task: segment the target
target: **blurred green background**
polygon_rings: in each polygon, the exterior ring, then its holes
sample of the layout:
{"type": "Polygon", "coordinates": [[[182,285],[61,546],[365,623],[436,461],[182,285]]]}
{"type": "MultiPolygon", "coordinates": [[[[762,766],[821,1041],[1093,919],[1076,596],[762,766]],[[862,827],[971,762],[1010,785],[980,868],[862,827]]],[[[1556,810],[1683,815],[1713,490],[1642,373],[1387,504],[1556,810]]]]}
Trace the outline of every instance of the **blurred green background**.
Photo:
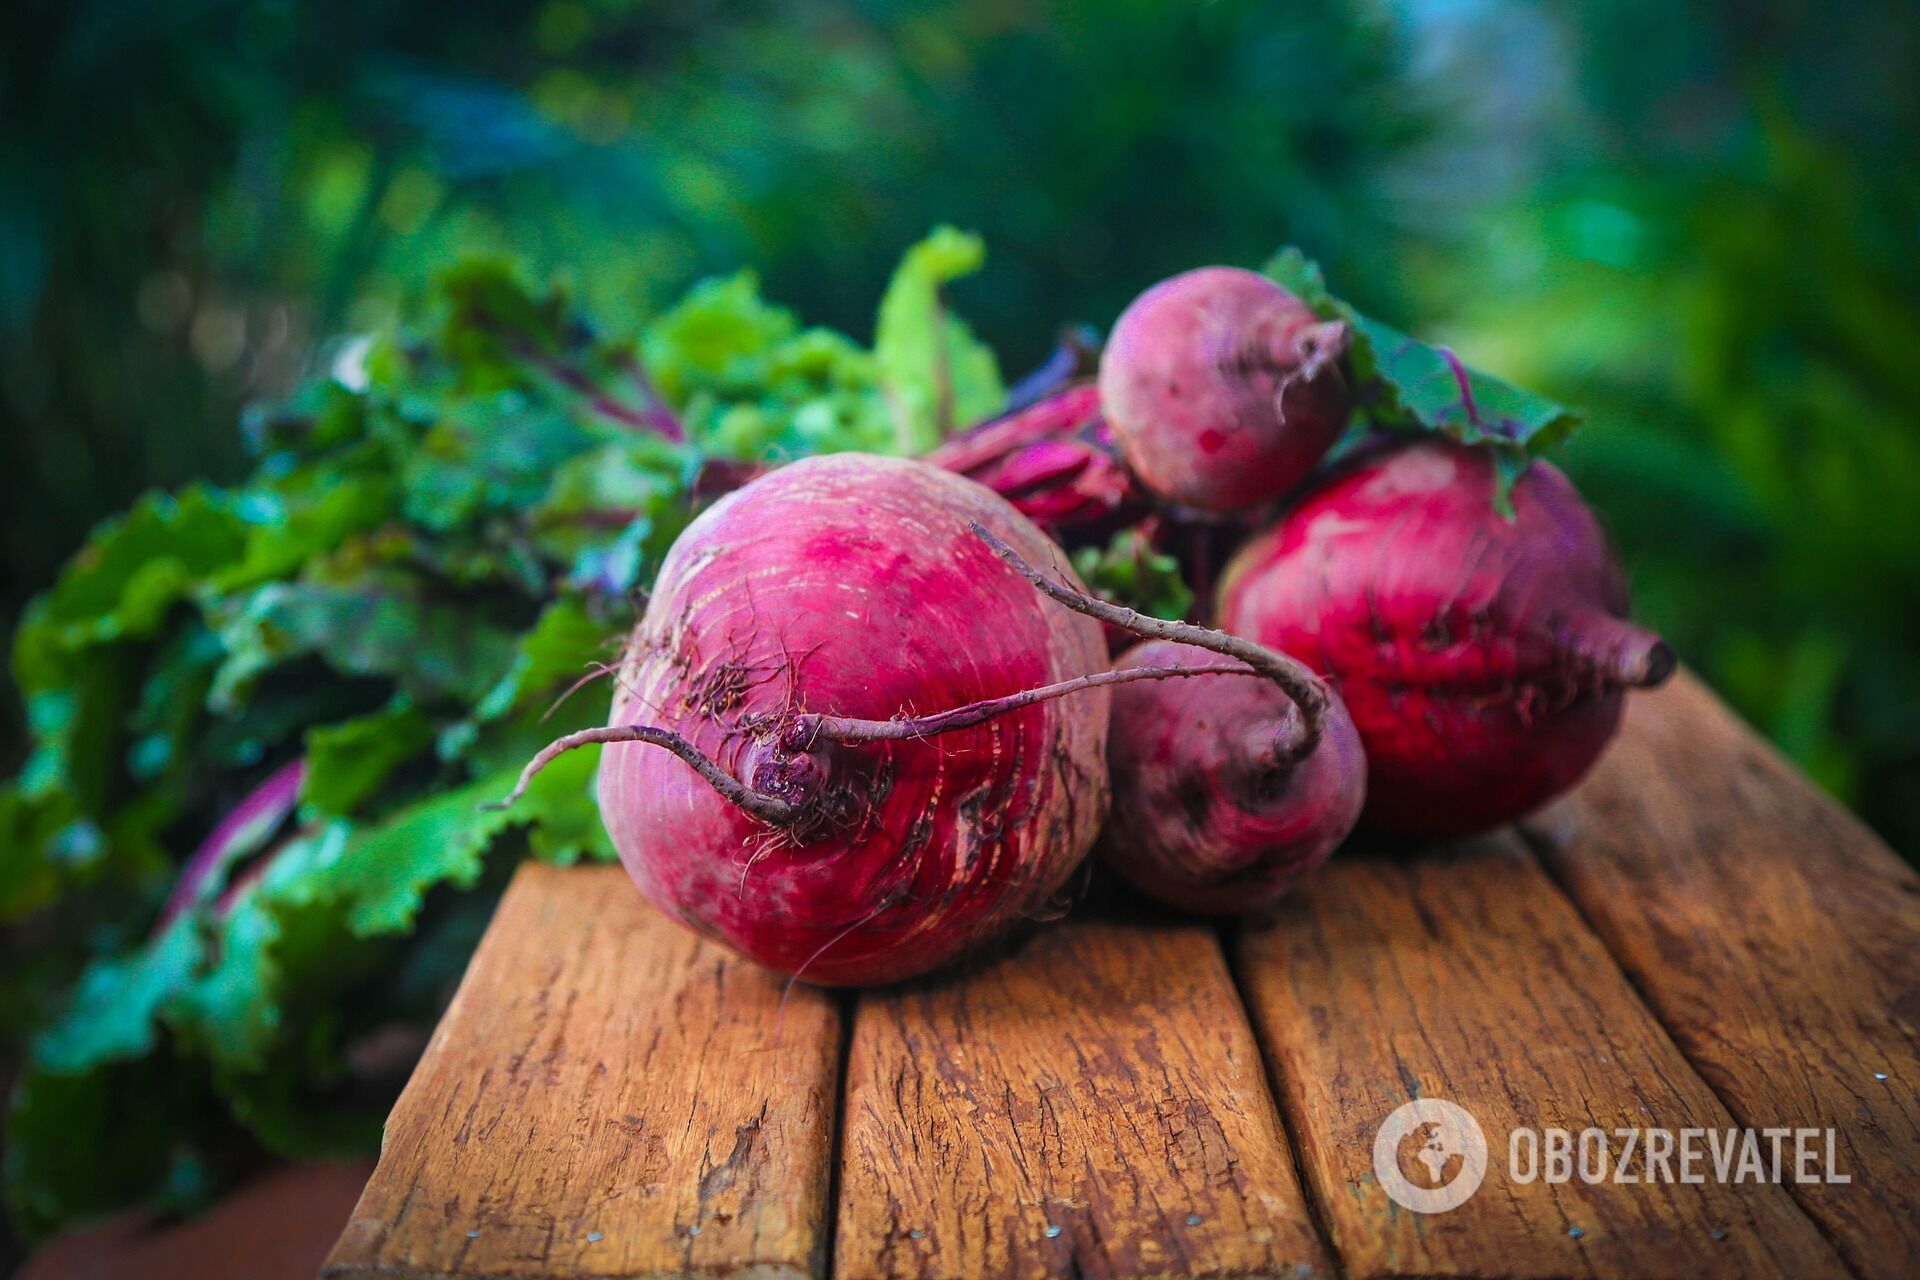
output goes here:
{"type": "MultiPolygon", "coordinates": [[[[1911,856],[1920,849],[1920,76],[1920,13],[1910,0],[1856,0],[1841,6],[1620,0],[1540,4],[1487,0],[1034,3],[997,0],[394,2],[19,0],[0,46],[0,474],[7,627],[94,522],[149,486],[242,476],[241,405],[286,390],[335,334],[384,324],[464,250],[506,250],[571,279],[593,308],[643,315],[702,274],[752,264],[772,297],[859,335],[899,250],[943,220],[986,234],[989,268],[956,290],[956,302],[1017,372],[1070,320],[1103,324],[1152,279],[1209,260],[1253,264],[1288,240],[1321,258],[1337,288],[1365,309],[1459,348],[1470,361],[1592,411],[1564,460],[1617,534],[1642,610],[1755,724],[1911,856]]],[[[19,707],[8,690],[2,765],[18,759],[19,707]]]]}

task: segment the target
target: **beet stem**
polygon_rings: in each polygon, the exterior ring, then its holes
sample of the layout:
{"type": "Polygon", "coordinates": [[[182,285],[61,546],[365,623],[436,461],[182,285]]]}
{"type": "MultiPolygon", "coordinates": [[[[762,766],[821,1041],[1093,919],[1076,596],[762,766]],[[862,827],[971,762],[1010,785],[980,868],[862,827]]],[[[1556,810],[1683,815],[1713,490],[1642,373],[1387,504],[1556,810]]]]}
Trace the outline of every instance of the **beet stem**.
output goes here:
{"type": "Polygon", "coordinates": [[[796,806],[743,785],[679,734],[650,726],[627,725],[585,729],[563,736],[540,750],[527,764],[510,794],[500,801],[480,806],[485,810],[503,810],[511,807],[525,792],[536,775],[561,754],[582,747],[599,744],[640,742],[663,747],[682,759],[705,779],[719,794],[749,814],[772,826],[784,826],[794,821],[799,812],[796,806]]]}
{"type": "Polygon", "coordinates": [[[1607,682],[1627,687],[1652,688],[1664,682],[1677,667],[1677,655],[1663,638],[1622,618],[1596,611],[1584,611],[1573,619],[1565,645],[1572,657],[1607,682]]]}
{"type": "Polygon", "coordinates": [[[970,522],[971,529],[1004,561],[1044,595],[1077,612],[1145,638],[1185,643],[1240,660],[1279,686],[1299,709],[1306,725],[1289,763],[1306,758],[1319,743],[1330,691],[1310,669],[1285,655],[1224,632],[1187,623],[1154,618],[1078,591],[1040,572],[997,536],[977,522],[970,522]]]}
{"type": "Polygon", "coordinates": [[[1295,338],[1296,365],[1303,379],[1310,379],[1330,364],[1336,363],[1346,352],[1350,344],[1350,330],[1345,322],[1336,320],[1322,322],[1305,327],[1295,338]]]}
{"type": "Polygon", "coordinates": [[[911,739],[930,736],[973,726],[1021,708],[1088,689],[1140,680],[1210,675],[1261,676],[1259,672],[1239,666],[1221,665],[1185,668],[1146,667],[1102,671],[992,699],[986,699],[927,716],[880,721],[813,714],[798,716],[790,733],[790,741],[796,745],[807,745],[820,740],[848,743],[911,739]]]}
{"type": "Polygon", "coordinates": [[[1300,743],[1305,733],[1304,718],[1291,706],[1282,717],[1262,721],[1243,737],[1241,753],[1249,768],[1258,773],[1289,770],[1301,757],[1300,743]]]}
{"type": "Polygon", "coordinates": [[[1450,348],[1442,346],[1436,349],[1452,372],[1460,394],[1460,401],[1470,424],[1477,427],[1482,425],[1467,369],[1450,348]]]}

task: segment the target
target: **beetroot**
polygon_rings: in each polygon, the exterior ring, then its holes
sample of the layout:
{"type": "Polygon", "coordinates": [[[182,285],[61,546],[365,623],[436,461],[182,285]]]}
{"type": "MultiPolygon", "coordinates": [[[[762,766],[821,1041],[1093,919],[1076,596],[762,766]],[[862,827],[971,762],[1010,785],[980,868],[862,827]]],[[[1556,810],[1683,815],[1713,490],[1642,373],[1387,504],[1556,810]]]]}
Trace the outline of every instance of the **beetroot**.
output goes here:
{"type": "MultiPolygon", "coordinates": [[[[1143,893],[1184,910],[1218,915],[1263,911],[1330,856],[1356,824],[1366,792],[1366,764],[1355,726],[1337,696],[1326,699],[1316,745],[1301,755],[1306,728],[1292,701],[1273,683],[1238,680],[1138,683],[1114,690],[1108,754],[1114,796],[1112,816],[1099,844],[1100,857],[1143,893]]],[[[1115,664],[1121,669],[1213,665],[1219,660],[1202,648],[1166,641],[1151,641],[1135,646],[1115,664]]]]}
{"type": "Polygon", "coordinates": [[[1001,698],[1103,666],[1104,647],[1096,624],[1051,607],[968,531],[977,520],[1035,559],[1053,559],[1051,544],[1009,505],[979,486],[921,463],[854,454],[796,461],[727,496],[696,520],[672,547],[621,668],[611,723],[635,739],[606,746],[600,769],[601,812],[626,868],[655,905],[767,966],[833,985],[892,981],[934,968],[1042,907],[1087,851],[1106,812],[1105,690],[1024,707],[972,726],[860,741],[858,723],[885,733],[902,715],[1001,698]],[[819,723],[824,712],[840,720],[838,741],[819,723]]]}
{"type": "MultiPolygon", "coordinates": [[[[601,815],[630,874],[655,905],[767,966],[826,984],[890,982],[937,967],[1041,908],[1085,854],[1107,812],[1107,685],[1190,673],[1108,671],[1100,626],[1054,607],[1021,578],[1058,559],[1057,549],[1003,500],[975,483],[920,462],[845,454],[794,462],[727,495],[689,526],[669,553],[619,672],[610,726],[567,735],[536,755],[508,804],[557,753],[599,742],[601,815]]],[[[1075,600],[1081,588],[1070,576],[1049,588],[1075,600]]]]}
{"type": "Polygon", "coordinates": [[[1110,685],[1208,675],[1267,676],[1302,708],[1298,751],[1312,750],[1327,690],[1304,666],[1234,636],[1152,619],[1090,597],[1066,568],[1036,569],[1059,561],[1058,549],[1001,498],[975,483],[921,462],[848,454],[798,461],[732,492],[691,524],[670,551],[622,663],[610,726],[568,734],[534,756],[505,806],[560,752],[601,743],[600,811],[623,861],[642,890],[661,908],[767,966],[829,984],[895,981],[939,966],[1035,911],[1055,892],[1091,844],[1108,808],[1105,747],[1110,685]],[[1100,622],[1198,643],[1237,662],[1107,670],[1100,622]]]}
{"type": "Polygon", "coordinates": [[[1623,575],[1590,511],[1558,470],[1537,460],[1513,484],[1511,520],[1496,512],[1494,459],[1487,450],[1429,439],[1376,448],[1339,469],[1236,557],[1221,584],[1220,619],[1227,628],[1297,656],[1330,678],[1346,703],[1366,750],[1370,776],[1363,826],[1403,837],[1434,838],[1477,832],[1522,815],[1575,783],[1596,759],[1619,723],[1624,688],[1656,686],[1676,665],[1672,651],[1659,637],[1624,620],[1629,604],[1623,575]]]}
{"type": "Polygon", "coordinates": [[[1276,499],[1302,481],[1326,452],[1346,422],[1351,400],[1339,363],[1349,340],[1344,321],[1320,321],[1306,304],[1264,276],[1237,268],[1207,267],[1170,277],[1141,294],[1119,318],[1099,366],[1101,405],[1129,464],[1146,486],[1169,500],[1214,512],[1234,512],[1276,499]]]}

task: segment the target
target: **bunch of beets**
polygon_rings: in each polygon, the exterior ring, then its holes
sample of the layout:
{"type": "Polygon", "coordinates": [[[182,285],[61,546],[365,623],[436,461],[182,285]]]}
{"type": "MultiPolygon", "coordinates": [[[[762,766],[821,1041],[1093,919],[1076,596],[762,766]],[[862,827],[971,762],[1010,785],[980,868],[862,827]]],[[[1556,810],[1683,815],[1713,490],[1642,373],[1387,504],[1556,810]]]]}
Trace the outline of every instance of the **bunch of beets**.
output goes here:
{"type": "Polygon", "coordinates": [[[824,984],[884,983],[934,969],[1046,908],[1090,850],[1142,892],[1185,911],[1239,913],[1266,910],[1359,827],[1381,839],[1412,843],[1481,832],[1530,811],[1580,779],[1618,726],[1624,688],[1658,684],[1676,661],[1660,638],[1629,623],[1624,578],[1593,516],[1561,473],[1540,460],[1504,477],[1493,450],[1428,433],[1352,440],[1352,332],[1262,274],[1208,267],[1161,282],[1126,309],[1098,357],[1065,361],[1020,407],[915,461],[848,453],[798,461],[752,478],[704,512],[675,543],[618,669],[610,725],[563,737],[530,762],[524,781],[561,751],[602,743],[599,808],[626,868],[657,906],[763,964],[824,984]],[[1157,620],[1090,594],[1062,551],[1130,527],[1173,556],[1201,595],[1190,621],[1157,620]]]}

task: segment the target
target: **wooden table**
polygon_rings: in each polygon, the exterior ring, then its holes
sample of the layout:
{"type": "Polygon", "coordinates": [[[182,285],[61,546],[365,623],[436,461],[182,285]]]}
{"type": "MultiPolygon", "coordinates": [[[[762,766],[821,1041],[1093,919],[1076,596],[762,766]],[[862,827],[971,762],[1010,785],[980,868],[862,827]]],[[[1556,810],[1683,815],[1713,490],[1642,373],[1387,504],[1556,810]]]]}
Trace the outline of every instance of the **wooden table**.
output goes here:
{"type": "Polygon", "coordinates": [[[1185,921],[1073,918],[950,977],[856,995],[793,987],[654,915],[615,868],[522,870],[387,1128],[383,1156],[326,1268],[329,1276],[1143,1277],[1148,1276],[1893,1276],[1920,1273],[1920,879],[1873,836],[1791,770],[1697,683],[1683,676],[1661,693],[1635,697],[1623,735],[1578,793],[1521,828],[1415,857],[1342,853],[1265,929],[1224,931],[1185,921]],[[1519,1128],[1833,1128],[1838,1183],[1704,1182],[1518,1182],[1509,1172],[1509,1133],[1519,1128]],[[1389,1198],[1374,1167],[1374,1135],[1391,1111],[1416,1096],[1452,1099],[1478,1119],[1491,1152],[1483,1186],[1446,1213],[1415,1214],[1389,1198]]]}

